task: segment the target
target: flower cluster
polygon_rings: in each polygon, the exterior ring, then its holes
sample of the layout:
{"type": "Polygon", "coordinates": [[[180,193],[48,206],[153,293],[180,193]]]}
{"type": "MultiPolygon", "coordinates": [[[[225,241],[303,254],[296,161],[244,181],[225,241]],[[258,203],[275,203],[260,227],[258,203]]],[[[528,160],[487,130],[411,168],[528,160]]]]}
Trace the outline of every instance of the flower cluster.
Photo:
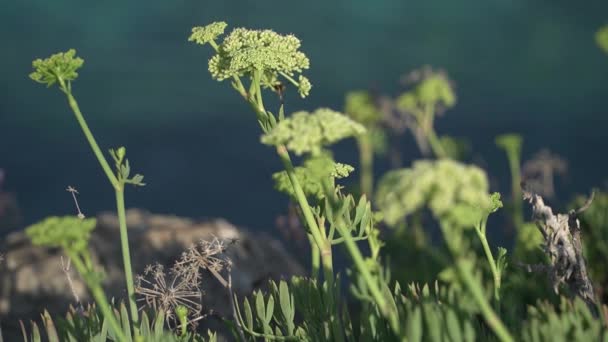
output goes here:
{"type": "Polygon", "coordinates": [[[292,116],[278,123],[276,127],[261,138],[262,143],[269,145],[286,145],[286,147],[297,155],[308,153],[318,154],[323,146],[330,145],[342,139],[358,135],[365,132],[365,128],[361,125],[355,122],[343,114],[327,108],[321,108],[311,113],[303,111],[294,113],[292,116]]]}
{"type": "Polygon", "coordinates": [[[417,78],[417,85],[412,89],[399,96],[396,101],[399,109],[406,112],[417,113],[424,110],[428,105],[439,106],[445,108],[449,108],[455,105],[456,99],[455,93],[449,80],[445,74],[441,72],[435,72],[429,69],[423,75],[417,78]]]}
{"type": "Polygon", "coordinates": [[[192,41],[200,45],[204,45],[213,41],[218,37],[224,33],[227,23],[223,22],[215,22],[203,27],[196,27],[192,28],[192,33],[188,40],[188,41],[192,41]]]}
{"type": "Polygon", "coordinates": [[[397,223],[416,211],[427,206],[438,220],[456,220],[459,222],[452,222],[460,225],[470,223],[471,213],[478,215],[479,209],[494,210],[500,198],[489,197],[488,190],[489,186],[486,174],[483,170],[475,166],[467,165],[448,159],[434,161],[424,160],[415,162],[413,167],[389,172],[379,182],[376,202],[383,213],[386,222],[392,225],[397,223]]]}
{"type": "Polygon", "coordinates": [[[345,113],[358,122],[368,127],[377,123],[382,119],[382,113],[379,109],[372,96],[368,91],[354,91],[347,93],[345,100],[345,113]]]}
{"type": "Polygon", "coordinates": [[[67,51],[67,52],[54,54],[48,58],[44,59],[37,59],[33,61],[32,66],[36,70],[29,75],[31,79],[39,83],[45,84],[49,87],[58,82],[61,86],[63,82],[69,82],[75,80],[78,76],[77,70],[83,65],[84,60],[78,57],[75,57],[76,52],[73,48],[67,51]]]}
{"type": "Polygon", "coordinates": [[[242,76],[255,70],[282,72],[291,76],[295,73],[300,73],[305,69],[309,69],[309,60],[304,53],[298,51],[300,44],[299,39],[292,35],[282,36],[271,30],[252,30],[241,28],[236,28],[224,40],[217,53],[209,62],[209,69],[213,78],[220,81],[235,76],[242,76]]]}
{"type": "MultiPolygon", "coordinates": [[[[355,169],[348,164],[336,163],[327,154],[322,154],[321,156],[310,158],[305,161],[302,167],[295,167],[295,175],[305,194],[320,200],[325,197],[325,193],[322,182],[329,179],[333,182],[334,179],[339,179],[346,178],[355,169]]],[[[286,171],[274,173],[272,177],[275,182],[275,188],[279,191],[287,194],[293,198],[296,198],[292,185],[286,171]]]]}
{"type": "Polygon", "coordinates": [[[30,238],[34,245],[49,247],[62,247],[68,251],[77,253],[81,252],[87,248],[91,233],[96,225],[96,219],[82,219],[72,216],[65,216],[63,217],[50,217],[27,228],[26,233],[30,238]]]}

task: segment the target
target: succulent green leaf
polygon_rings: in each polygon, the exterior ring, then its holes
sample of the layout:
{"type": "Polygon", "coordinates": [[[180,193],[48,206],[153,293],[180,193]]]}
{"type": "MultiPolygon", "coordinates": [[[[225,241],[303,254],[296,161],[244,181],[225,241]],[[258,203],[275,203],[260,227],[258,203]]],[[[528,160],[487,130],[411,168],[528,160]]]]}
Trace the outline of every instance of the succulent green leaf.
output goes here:
{"type": "Polygon", "coordinates": [[[246,298],[245,297],[244,304],[245,317],[245,321],[247,328],[251,331],[253,331],[254,323],[252,310],[248,299],[246,298]]]}
{"type": "Polygon", "coordinates": [[[70,82],[76,79],[78,76],[77,70],[83,65],[84,60],[78,57],[75,57],[76,52],[73,48],[65,52],[54,54],[45,59],[37,59],[32,62],[33,69],[35,70],[28,76],[33,80],[39,83],[45,84],[49,87],[55,83],[59,83],[63,86],[64,82],[70,82]]]}

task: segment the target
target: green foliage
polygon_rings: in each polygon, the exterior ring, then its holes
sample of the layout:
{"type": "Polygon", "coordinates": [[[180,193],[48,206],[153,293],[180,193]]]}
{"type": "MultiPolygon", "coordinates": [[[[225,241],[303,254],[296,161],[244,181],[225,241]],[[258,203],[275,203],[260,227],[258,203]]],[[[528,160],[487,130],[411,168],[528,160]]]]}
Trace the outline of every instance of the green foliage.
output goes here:
{"type": "Polygon", "coordinates": [[[311,113],[303,111],[297,112],[290,117],[279,122],[275,128],[261,137],[261,142],[267,145],[286,145],[287,149],[298,155],[305,153],[319,154],[322,147],[332,144],[342,139],[358,135],[365,132],[365,128],[342,114],[327,108],[320,108],[311,113]]]}
{"type": "Polygon", "coordinates": [[[49,87],[56,83],[60,84],[61,88],[64,88],[65,82],[69,83],[78,77],[78,73],[76,71],[83,65],[84,60],[78,57],[75,57],[76,52],[73,48],[65,52],[54,54],[45,59],[37,59],[32,62],[32,65],[35,70],[28,76],[33,80],[39,83],[45,84],[49,87]]]}
{"type": "MultiPolygon", "coordinates": [[[[135,304],[124,205],[124,184],[144,185],[142,174],[132,175],[124,146],[110,151],[115,171],[108,164],[88,127],[71,91],[71,84],[83,62],[72,50],[34,61],[31,79],[49,86],[58,83],[116,194],[129,307],[121,303],[117,309],[106,298],[102,286],[102,273],[92,261],[87,247],[95,220],[72,217],[51,217],[28,228],[27,233],[35,245],[61,248],[70,258],[94,297],[99,311],[94,307],[71,309],[65,318],[52,319],[46,311],[42,316],[43,329],[33,322],[30,335],[22,324],[25,341],[40,341],[45,337],[50,341],[216,341],[216,335],[209,333],[207,339],[187,329],[193,311],[186,298],[199,296],[199,269],[210,270],[233,297],[234,324],[230,323],[240,340],[291,341],[432,341],[513,340],[513,330],[523,341],[588,340],[608,340],[605,327],[582,301],[562,302],[559,310],[546,303],[529,308],[527,317],[519,311],[523,290],[530,279],[510,268],[507,250],[499,246],[494,254],[487,238],[487,218],[503,206],[500,193],[489,194],[487,175],[480,168],[455,161],[464,157],[464,143],[448,137],[438,138],[433,128],[434,116],[455,105],[456,95],[445,73],[426,69],[414,74],[415,85],[396,99],[396,108],[409,117],[408,125],[430,144],[438,160],[419,160],[409,168],[391,171],[382,177],[375,198],[380,212],[375,212],[368,198],[372,193],[374,141],[383,136],[384,115],[372,95],[364,91],[351,92],[346,96],[345,115],[324,107],[311,113],[299,111],[286,118],[283,105],[284,80],[296,86],[301,97],[308,96],[312,83],[301,74],[310,64],[296,37],[267,30],[235,29],[217,43],[228,25],[223,21],[193,28],[189,40],[200,45],[209,44],[215,52],[208,64],[212,78],[219,81],[230,79],[233,87],[252,108],[263,131],[261,142],[275,147],[285,169],[273,175],[277,189],[288,194],[299,206],[301,218],[311,243],[312,277],[294,277],[288,281],[271,282],[267,294],[259,290],[240,304],[231,287],[210,265],[211,249],[216,253],[223,252],[223,244],[196,254],[191,248],[185,257],[196,257],[195,271],[182,263],[179,272],[191,273],[185,294],[161,277],[146,290],[155,301],[168,300],[173,311],[155,307],[150,318],[145,311],[141,316],[135,304]],[[390,226],[401,226],[395,233],[401,235],[407,227],[416,252],[422,251],[440,271],[435,287],[411,285],[404,291],[392,278],[395,268],[387,267],[381,253],[386,243],[381,238],[378,226],[382,219],[390,226]],[[349,165],[337,163],[326,148],[347,137],[355,137],[359,146],[362,169],[361,197],[345,193],[335,180],[347,177],[354,169],[349,165]],[[343,245],[352,262],[347,269],[350,292],[358,310],[352,310],[341,292],[340,278],[334,271],[333,246],[343,245]],[[445,243],[440,250],[428,243],[421,218],[426,208],[438,222],[445,243]],[[281,105],[274,114],[265,108],[263,88],[279,94],[281,105]],[[306,154],[302,165],[294,167],[289,152],[299,155],[306,154]],[[488,263],[477,256],[482,248],[488,263]],[[501,287],[505,273],[512,277],[501,287]],[[166,328],[169,319],[175,331],[166,328]]],[[[581,217],[583,227],[592,233],[583,235],[587,252],[600,266],[608,261],[606,225],[608,208],[608,195],[600,194],[594,206],[581,217]]],[[[507,152],[512,173],[513,201],[517,207],[519,168],[522,139],[515,134],[497,137],[496,143],[507,152]]],[[[514,218],[518,231],[516,252],[529,253],[538,249],[538,232],[524,222],[520,212],[514,218]]],[[[598,43],[608,45],[608,31],[598,33],[598,43]]],[[[592,269],[594,276],[604,278],[601,268],[592,269]]]]}
{"type": "Polygon", "coordinates": [[[448,80],[443,74],[433,72],[428,75],[411,90],[404,93],[397,98],[396,102],[399,109],[419,115],[417,113],[423,113],[428,106],[434,106],[439,105],[448,108],[454,107],[456,100],[456,96],[448,80]]]}
{"type": "MultiPolygon", "coordinates": [[[[93,342],[120,341],[100,311],[93,305],[77,309],[70,307],[65,318],[58,317],[53,319],[46,310],[41,316],[42,329],[37,322],[31,321],[29,334],[24,324],[20,322],[25,342],[38,342],[42,341],[57,342],[61,341],[70,342],[88,341],[93,342]]],[[[178,336],[171,331],[165,328],[165,316],[163,311],[156,312],[152,319],[144,312],[139,326],[140,336],[131,340],[129,317],[125,306],[122,302],[118,308],[113,310],[116,320],[122,323],[121,327],[129,341],[161,342],[214,342],[218,340],[214,333],[208,332],[207,338],[195,333],[186,333],[178,336]]]]}
{"type": "Polygon", "coordinates": [[[472,210],[487,202],[488,195],[488,182],[485,172],[476,166],[468,165],[447,159],[435,161],[423,160],[414,162],[413,167],[387,172],[379,182],[376,197],[376,203],[382,212],[387,223],[393,226],[424,207],[428,207],[436,218],[440,221],[446,220],[463,225],[472,224],[478,216],[477,210],[472,210]]]}
{"type": "MultiPolygon", "coordinates": [[[[325,197],[323,182],[328,181],[333,184],[335,179],[346,178],[354,169],[351,165],[334,162],[332,158],[326,153],[323,153],[318,156],[311,157],[305,160],[302,166],[294,168],[295,174],[305,194],[306,195],[319,200],[325,197]]],[[[295,200],[297,196],[294,192],[293,187],[286,171],[281,171],[272,175],[277,190],[287,194],[295,200]]]]}
{"type": "Polygon", "coordinates": [[[572,301],[562,298],[559,308],[555,308],[552,304],[545,302],[538,303],[538,305],[529,307],[529,316],[522,329],[521,340],[528,342],[555,341],[557,342],[578,341],[608,341],[608,331],[600,319],[596,318],[585,303],[579,297],[572,301]]]}
{"type": "Polygon", "coordinates": [[[34,245],[49,247],[60,247],[75,253],[79,253],[87,248],[91,233],[96,225],[96,219],[82,219],[72,216],[66,216],[62,217],[49,217],[42,221],[26,228],[26,233],[34,245]]]}
{"type": "Polygon", "coordinates": [[[345,113],[357,122],[367,127],[377,124],[382,120],[382,113],[378,108],[371,94],[366,91],[353,91],[346,94],[345,103],[345,113]]]}
{"type": "Polygon", "coordinates": [[[608,53],[608,24],[597,31],[595,38],[596,42],[601,49],[606,53],[608,53]]]}

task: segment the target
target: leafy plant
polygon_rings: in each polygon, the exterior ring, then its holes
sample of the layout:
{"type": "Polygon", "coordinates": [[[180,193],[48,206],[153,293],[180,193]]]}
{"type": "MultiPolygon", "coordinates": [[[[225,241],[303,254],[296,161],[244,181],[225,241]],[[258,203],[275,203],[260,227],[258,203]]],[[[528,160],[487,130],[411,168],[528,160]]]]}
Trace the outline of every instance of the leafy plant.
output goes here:
{"type": "MultiPolygon", "coordinates": [[[[26,232],[35,245],[61,249],[68,256],[91,291],[97,305],[70,309],[65,319],[42,315],[42,328],[32,321],[29,333],[22,322],[23,337],[27,341],[87,341],[216,341],[216,334],[208,333],[206,338],[195,331],[187,331],[203,318],[200,286],[201,270],[208,270],[229,293],[235,321],[225,320],[239,341],[427,341],[516,340],[533,341],[565,339],[607,340],[606,327],[596,316],[592,287],[586,277],[577,220],[583,209],[555,216],[538,195],[524,192],[533,205],[534,218],[545,240],[538,240],[529,234],[533,226],[524,222],[520,184],[521,137],[509,134],[497,138],[496,144],[506,151],[512,175],[513,217],[518,233],[516,251],[523,251],[519,257],[541,247],[555,289],[564,284],[581,299],[563,300],[558,309],[546,302],[529,308],[526,316],[520,312],[522,289],[516,281],[530,282],[512,268],[506,248],[499,247],[494,253],[487,238],[489,216],[504,206],[499,193],[490,194],[487,176],[481,168],[456,161],[461,154],[463,144],[449,137],[438,137],[433,126],[436,116],[455,105],[456,95],[446,73],[426,68],[409,75],[412,87],[395,99],[395,107],[410,120],[411,127],[432,150],[437,160],[418,160],[410,167],[390,171],[381,178],[373,195],[373,157],[388,114],[379,99],[364,91],[347,94],[344,114],[328,108],[285,114],[285,94],[292,86],[303,99],[310,94],[312,84],[302,73],[311,66],[298,38],[268,30],[235,29],[225,35],[227,23],[219,22],[193,29],[188,41],[212,47],[213,53],[207,65],[212,79],[228,82],[253,111],[261,130],[261,143],[274,148],[284,168],[273,175],[276,188],[296,202],[311,248],[311,275],[270,283],[268,292],[257,291],[240,301],[231,288],[230,261],[222,255],[226,247],[220,240],[202,241],[185,251],[167,273],[161,265],[148,266],[134,283],[130,260],[124,204],[125,184],[143,186],[143,175],[132,175],[125,147],[110,150],[115,171],[106,160],[87,125],[71,90],[84,61],[72,50],[34,61],[31,79],[48,87],[58,84],[109,182],[115,190],[127,292],[127,302],[116,306],[108,300],[101,286],[103,271],[93,263],[87,246],[96,222],[83,216],[51,217],[28,228],[26,232]],[[408,228],[414,246],[430,257],[439,271],[433,288],[413,283],[404,288],[393,277],[395,263],[386,262],[380,224],[395,228],[388,233],[401,234],[408,228]],[[335,161],[330,145],[348,138],[356,139],[360,152],[362,196],[352,196],[339,184],[355,170],[352,166],[335,161]],[[350,296],[343,295],[340,275],[335,272],[334,254],[341,245],[352,261],[346,272],[350,296]],[[445,243],[439,248],[429,244],[423,221],[427,212],[434,218],[445,243]],[[278,97],[280,105],[272,111],[267,108],[269,95],[278,97]],[[143,305],[139,316],[135,293],[143,305]],[[301,164],[295,166],[291,154],[296,155],[301,164]],[[378,212],[368,198],[373,196],[378,212]]],[[[596,208],[581,216],[583,227],[593,227],[589,237],[582,235],[591,258],[603,259],[602,234],[606,197],[603,193],[596,208]]],[[[600,45],[604,36],[598,32],[600,45]]]]}

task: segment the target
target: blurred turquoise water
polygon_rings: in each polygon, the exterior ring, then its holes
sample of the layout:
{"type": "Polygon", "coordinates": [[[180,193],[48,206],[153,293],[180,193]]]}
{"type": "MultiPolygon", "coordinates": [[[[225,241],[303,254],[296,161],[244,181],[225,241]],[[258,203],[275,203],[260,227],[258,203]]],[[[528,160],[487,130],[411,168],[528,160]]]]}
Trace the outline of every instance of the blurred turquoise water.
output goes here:
{"type": "MultiPolygon", "coordinates": [[[[146,175],[148,186],[129,192],[127,203],[156,211],[200,217],[224,216],[237,223],[270,230],[275,216],[284,210],[286,199],[271,190],[270,173],[281,168],[272,150],[258,144],[259,133],[253,116],[228,85],[211,81],[205,66],[211,52],[187,42],[190,27],[224,19],[231,27],[272,28],[279,32],[298,35],[311,61],[312,96],[304,102],[292,94],[287,97],[288,111],[326,106],[341,109],[345,91],[371,87],[390,94],[398,94],[400,74],[426,64],[446,69],[456,84],[460,103],[438,122],[440,133],[469,137],[474,142],[476,155],[495,177],[497,190],[507,190],[508,176],[503,156],[493,145],[493,136],[510,130],[525,134],[526,142],[524,153],[529,156],[543,145],[568,158],[572,169],[561,190],[565,197],[606,181],[606,151],[608,59],[593,43],[594,30],[608,21],[608,3],[604,1],[569,2],[563,1],[352,1],[192,1],[92,2],[27,0],[3,3],[0,15],[2,46],[0,89],[0,167],[7,171],[7,188],[17,193],[28,223],[50,214],[71,213],[72,199],[62,189],[71,184],[82,192],[81,205],[90,213],[113,208],[113,196],[60,93],[55,89],[49,90],[28,80],[32,59],[73,47],[87,61],[74,88],[83,110],[104,148],[126,145],[134,169],[146,175]]],[[[345,143],[337,155],[347,162],[356,163],[354,145],[345,143]]],[[[410,144],[403,146],[406,159],[418,157],[410,144]]]]}

